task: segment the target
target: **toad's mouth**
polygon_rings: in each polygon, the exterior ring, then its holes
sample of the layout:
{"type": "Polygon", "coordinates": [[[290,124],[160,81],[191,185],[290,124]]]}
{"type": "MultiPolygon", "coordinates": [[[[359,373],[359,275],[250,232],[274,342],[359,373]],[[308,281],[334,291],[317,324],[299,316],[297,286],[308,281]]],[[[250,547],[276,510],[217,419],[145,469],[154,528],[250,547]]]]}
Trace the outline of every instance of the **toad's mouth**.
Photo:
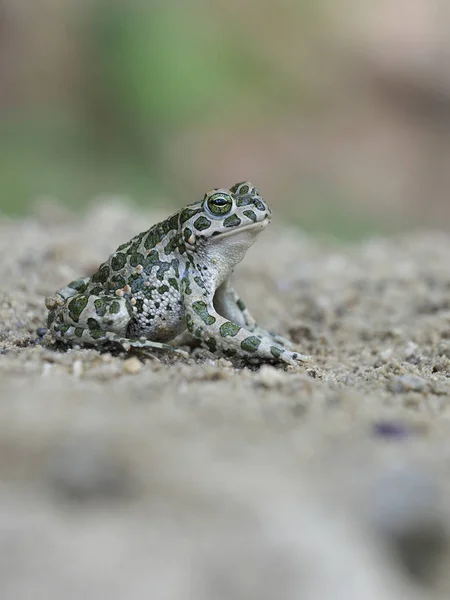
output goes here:
{"type": "Polygon", "coordinates": [[[211,235],[213,239],[220,240],[249,231],[257,233],[266,227],[270,222],[270,218],[267,217],[261,221],[247,224],[248,225],[234,227],[228,231],[220,232],[215,232],[211,235]]]}

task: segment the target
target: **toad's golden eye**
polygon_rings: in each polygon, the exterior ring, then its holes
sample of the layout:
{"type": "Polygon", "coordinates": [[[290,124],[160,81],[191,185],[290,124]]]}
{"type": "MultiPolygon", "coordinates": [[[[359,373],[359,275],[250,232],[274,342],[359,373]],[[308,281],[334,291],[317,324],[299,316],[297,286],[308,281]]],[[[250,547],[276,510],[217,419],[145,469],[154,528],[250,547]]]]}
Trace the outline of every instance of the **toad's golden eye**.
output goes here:
{"type": "Polygon", "coordinates": [[[224,216],[228,214],[231,210],[233,206],[233,201],[231,196],[222,193],[218,193],[210,196],[207,201],[207,207],[211,214],[215,216],[224,216]]]}

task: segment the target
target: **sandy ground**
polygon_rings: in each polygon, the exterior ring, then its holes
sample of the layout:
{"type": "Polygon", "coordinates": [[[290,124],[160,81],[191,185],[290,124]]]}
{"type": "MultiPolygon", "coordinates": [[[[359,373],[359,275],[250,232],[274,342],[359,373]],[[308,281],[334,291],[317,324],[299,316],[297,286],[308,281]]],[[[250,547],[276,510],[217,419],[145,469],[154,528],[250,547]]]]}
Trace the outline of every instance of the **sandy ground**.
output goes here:
{"type": "Polygon", "coordinates": [[[33,216],[20,221],[0,219],[1,280],[0,303],[0,575],[2,599],[45,598],[208,600],[289,599],[376,599],[449,597],[450,591],[450,451],[449,447],[450,359],[450,236],[427,232],[342,246],[271,225],[234,274],[236,286],[261,323],[292,338],[313,361],[298,370],[264,366],[259,369],[237,368],[228,361],[196,349],[189,360],[160,356],[160,362],[114,357],[91,350],[60,352],[38,340],[35,331],[45,320],[44,297],[77,276],[88,274],[119,244],[166,215],[139,212],[117,201],[100,204],[83,218],[75,218],[57,206],[41,205],[33,216]]]}

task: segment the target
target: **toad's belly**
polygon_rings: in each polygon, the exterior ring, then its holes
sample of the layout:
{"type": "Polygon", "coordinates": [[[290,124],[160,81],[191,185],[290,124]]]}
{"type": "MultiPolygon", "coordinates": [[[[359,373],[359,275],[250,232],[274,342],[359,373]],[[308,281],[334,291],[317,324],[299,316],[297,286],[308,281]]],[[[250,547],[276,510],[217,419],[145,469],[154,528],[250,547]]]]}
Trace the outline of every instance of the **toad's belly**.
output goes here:
{"type": "Polygon", "coordinates": [[[132,321],[128,334],[130,337],[139,336],[143,336],[150,340],[155,341],[164,342],[172,340],[186,329],[186,320],[184,307],[180,307],[180,310],[176,312],[171,310],[164,311],[164,314],[156,315],[151,319],[145,318],[137,318],[132,321]]]}

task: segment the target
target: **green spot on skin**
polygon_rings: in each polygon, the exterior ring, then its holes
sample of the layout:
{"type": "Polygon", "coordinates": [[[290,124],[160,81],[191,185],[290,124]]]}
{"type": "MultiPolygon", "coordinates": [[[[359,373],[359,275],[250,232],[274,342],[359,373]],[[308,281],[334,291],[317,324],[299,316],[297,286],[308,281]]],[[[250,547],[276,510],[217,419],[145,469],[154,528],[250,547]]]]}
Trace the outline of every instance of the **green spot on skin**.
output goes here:
{"type": "Polygon", "coordinates": [[[158,289],[159,294],[163,295],[164,294],[169,291],[169,289],[168,285],[165,285],[165,284],[161,286],[158,289]]]}
{"type": "Polygon", "coordinates": [[[104,264],[99,267],[99,268],[97,272],[92,276],[91,281],[95,283],[104,283],[109,279],[110,275],[110,269],[108,265],[104,264]]]}
{"type": "MultiPolygon", "coordinates": [[[[125,308],[127,312],[129,317],[132,318],[134,315],[133,307],[129,301],[126,301],[125,304],[125,308]]],[[[138,301],[141,300],[142,303],[143,301],[142,299],[136,299],[136,308],[138,305],[138,301]]]]}
{"type": "Polygon", "coordinates": [[[244,180],[233,185],[230,189],[231,192],[236,194],[239,193],[239,189],[241,185],[242,186],[246,183],[244,180]]]}
{"type": "Polygon", "coordinates": [[[53,310],[51,311],[49,311],[47,319],[47,327],[50,328],[54,321],[55,317],[55,311],[53,310]]]}
{"type": "Polygon", "coordinates": [[[192,217],[199,213],[203,209],[199,208],[195,209],[186,208],[181,212],[180,217],[180,225],[181,225],[192,217]]]}
{"type": "Polygon", "coordinates": [[[244,302],[239,298],[236,303],[239,309],[242,311],[246,310],[246,306],[244,302]]]}
{"type": "Polygon", "coordinates": [[[179,260],[177,259],[172,259],[171,264],[173,270],[176,277],[179,277],[179,260]]]}
{"type": "Polygon", "coordinates": [[[182,282],[183,290],[186,295],[190,295],[192,294],[192,290],[190,284],[189,276],[187,274],[183,277],[182,282]]]}
{"type": "Polygon", "coordinates": [[[237,335],[241,328],[235,324],[231,322],[225,322],[227,323],[223,323],[220,327],[220,333],[222,337],[233,337],[237,335]]]}
{"type": "Polygon", "coordinates": [[[256,222],[257,218],[255,212],[251,210],[245,210],[243,213],[244,215],[254,222],[256,222]]]}
{"type": "Polygon", "coordinates": [[[68,306],[69,310],[69,316],[73,321],[78,322],[81,315],[88,303],[88,296],[84,295],[77,295],[70,301],[68,306]]]}
{"type": "Polygon", "coordinates": [[[97,320],[93,318],[89,318],[87,321],[87,325],[90,330],[93,330],[100,329],[100,326],[98,321],[97,320]]]}
{"type": "Polygon", "coordinates": [[[111,266],[114,271],[118,271],[122,269],[125,265],[127,260],[127,255],[124,253],[117,253],[112,257],[111,262],[111,266]]]}
{"type": "Polygon", "coordinates": [[[194,311],[198,314],[204,323],[209,326],[216,322],[216,318],[208,313],[207,309],[207,305],[202,301],[198,301],[193,303],[192,307],[194,311]]]}
{"type": "Polygon", "coordinates": [[[165,275],[170,269],[171,268],[171,264],[166,262],[161,262],[156,277],[161,281],[163,281],[165,277],[165,275]]]}
{"type": "Polygon", "coordinates": [[[266,208],[264,204],[264,203],[259,200],[255,199],[253,204],[259,211],[263,212],[267,209],[266,208]]]}
{"type": "Polygon", "coordinates": [[[98,285],[90,289],[89,294],[90,295],[95,295],[93,296],[100,295],[103,291],[103,290],[102,286],[98,285]]]}
{"type": "Polygon", "coordinates": [[[279,358],[284,351],[285,350],[276,346],[271,346],[270,351],[272,355],[276,358],[279,358]]]}
{"type": "Polygon", "coordinates": [[[239,207],[246,206],[252,203],[252,200],[250,196],[238,196],[236,201],[236,205],[239,207]]]}
{"type": "Polygon", "coordinates": [[[233,357],[236,356],[237,352],[237,350],[233,348],[229,348],[225,350],[224,351],[225,356],[229,357],[233,357]]]}
{"type": "Polygon", "coordinates": [[[194,335],[197,339],[199,339],[201,338],[203,329],[200,327],[199,327],[195,330],[194,335]]]}
{"type": "MultiPolygon", "coordinates": [[[[129,247],[126,252],[127,255],[130,256],[134,254],[138,251],[139,245],[140,245],[139,242],[131,240],[130,243],[129,247]]],[[[118,252],[118,250],[115,251],[118,252]]]]}
{"type": "Polygon", "coordinates": [[[165,234],[158,226],[155,226],[150,229],[144,242],[144,247],[148,250],[154,248],[163,238],[165,234]]]}
{"type": "Polygon", "coordinates": [[[88,283],[85,279],[80,279],[70,282],[68,286],[68,287],[77,291],[80,293],[82,293],[86,290],[88,283]]]}
{"type": "Polygon", "coordinates": [[[110,292],[114,292],[120,288],[121,288],[125,287],[126,283],[125,278],[120,275],[116,275],[111,281],[105,284],[105,290],[109,291],[110,292]]]}
{"type": "Polygon", "coordinates": [[[142,264],[146,273],[149,274],[153,266],[157,265],[160,261],[159,260],[159,254],[156,250],[152,250],[149,254],[144,260],[142,264]]]}
{"type": "Polygon", "coordinates": [[[84,329],[79,327],[76,327],[74,331],[74,335],[80,338],[82,337],[84,329]]]}
{"type": "Polygon", "coordinates": [[[112,314],[118,314],[120,311],[120,303],[117,301],[112,301],[109,307],[109,313],[112,314]]]}
{"type": "Polygon", "coordinates": [[[228,228],[229,227],[235,227],[241,224],[241,219],[235,214],[233,214],[226,218],[223,222],[223,226],[228,228]]]}
{"type": "Polygon", "coordinates": [[[99,339],[105,336],[105,332],[100,329],[91,329],[89,333],[92,338],[95,339],[99,339]]]}
{"type": "Polygon", "coordinates": [[[174,289],[178,291],[179,289],[178,281],[174,278],[169,278],[168,281],[169,285],[174,288],[174,289]]]}
{"type": "Polygon", "coordinates": [[[55,326],[55,330],[60,332],[64,334],[70,329],[70,325],[66,324],[61,324],[56,327],[55,326]]]}
{"type": "Polygon", "coordinates": [[[94,301],[94,305],[96,313],[98,316],[102,317],[106,314],[107,308],[106,302],[103,298],[99,298],[94,301]]]}
{"type": "Polygon", "coordinates": [[[192,315],[187,314],[186,317],[186,324],[187,328],[190,333],[193,333],[194,329],[194,322],[191,316],[192,315]]]}
{"type": "Polygon", "coordinates": [[[119,252],[124,250],[127,249],[130,244],[130,242],[127,242],[122,244],[117,248],[116,252],[119,252]]]}
{"type": "Polygon", "coordinates": [[[116,276],[115,276],[111,283],[112,285],[112,291],[116,291],[117,289],[122,288],[126,285],[126,281],[124,277],[118,275],[116,276]]]}
{"type": "Polygon", "coordinates": [[[160,223],[158,227],[162,231],[163,235],[163,237],[166,237],[169,232],[170,232],[171,228],[169,221],[170,220],[166,220],[161,223],[160,223]]]}
{"type": "Polygon", "coordinates": [[[168,255],[172,254],[177,248],[179,244],[179,236],[175,234],[165,247],[163,252],[167,255],[168,255]]]}
{"type": "Polygon", "coordinates": [[[130,286],[133,294],[144,289],[145,289],[144,282],[143,278],[139,275],[139,274],[135,273],[130,275],[128,279],[128,283],[130,286]]]}
{"type": "Polygon", "coordinates": [[[215,353],[217,349],[217,344],[215,339],[213,338],[208,338],[205,343],[210,351],[210,352],[215,353]]]}
{"type": "MultiPolygon", "coordinates": [[[[138,298],[136,299],[135,308],[136,308],[138,313],[142,313],[144,310],[144,302],[142,298],[138,298]]],[[[127,304],[127,308],[130,316],[134,315],[133,314],[132,305],[128,303],[127,304]]]]}
{"type": "Polygon", "coordinates": [[[142,264],[143,264],[144,260],[144,256],[141,254],[137,252],[135,253],[133,253],[130,258],[130,265],[133,267],[137,267],[137,265],[142,264]]]}
{"type": "Polygon", "coordinates": [[[250,336],[242,341],[241,343],[241,347],[244,351],[248,352],[253,353],[257,351],[261,342],[259,338],[254,336],[250,336]]]}
{"type": "Polygon", "coordinates": [[[193,308],[198,315],[200,313],[198,312],[205,311],[207,308],[207,304],[201,301],[198,301],[193,303],[193,308]]]}
{"type": "Polygon", "coordinates": [[[194,222],[194,226],[197,230],[202,231],[208,229],[211,225],[211,221],[206,218],[207,217],[201,216],[194,222]]]}
{"type": "Polygon", "coordinates": [[[166,222],[170,232],[170,230],[177,230],[178,228],[178,219],[179,215],[180,214],[176,213],[170,217],[166,222]]]}

